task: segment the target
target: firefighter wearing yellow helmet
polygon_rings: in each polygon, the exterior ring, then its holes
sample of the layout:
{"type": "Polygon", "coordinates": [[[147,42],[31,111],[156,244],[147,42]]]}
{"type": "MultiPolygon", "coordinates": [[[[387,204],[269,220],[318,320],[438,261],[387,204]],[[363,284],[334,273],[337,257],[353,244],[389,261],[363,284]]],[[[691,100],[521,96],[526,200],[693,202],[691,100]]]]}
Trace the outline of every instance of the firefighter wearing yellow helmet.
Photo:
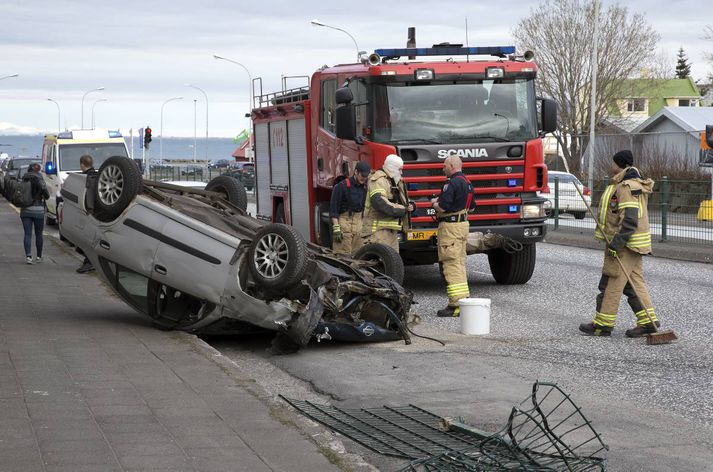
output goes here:
{"type": "Polygon", "coordinates": [[[367,184],[367,195],[362,226],[362,236],[364,244],[373,243],[380,243],[391,247],[399,252],[398,234],[408,223],[409,212],[414,210],[414,204],[408,201],[405,184],[402,179],[403,160],[395,154],[391,154],[386,157],[382,168],[371,174],[367,184]]]}
{"type": "Polygon", "coordinates": [[[438,311],[436,316],[443,317],[458,317],[460,313],[458,300],[470,297],[466,268],[466,243],[469,232],[469,224],[467,216],[473,200],[472,185],[462,171],[462,161],[455,153],[451,153],[444,161],[443,170],[448,179],[439,196],[431,201],[433,207],[436,211],[438,226],[437,236],[438,246],[438,257],[441,271],[447,285],[448,306],[438,311]]]}

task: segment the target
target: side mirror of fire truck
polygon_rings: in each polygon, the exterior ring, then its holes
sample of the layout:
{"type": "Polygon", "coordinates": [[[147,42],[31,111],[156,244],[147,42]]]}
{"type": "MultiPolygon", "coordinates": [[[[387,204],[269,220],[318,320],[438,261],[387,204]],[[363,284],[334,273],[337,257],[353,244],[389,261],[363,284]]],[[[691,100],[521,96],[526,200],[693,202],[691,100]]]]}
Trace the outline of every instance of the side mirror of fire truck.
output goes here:
{"type": "Polygon", "coordinates": [[[341,87],[336,90],[336,104],[350,104],[353,100],[353,94],[351,90],[347,87],[341,87]]]}
{"type": "Polygon", "coordinates": [[[348,140],[355,140],[356,136],[356,118],[355,109],[352,104],[345,104],[336,108],[336,118],[335,129],[337,138],[348,140]]]}
{"type": "Polygon", "coordinates": [[[542,133],[549,133],[554,132],[557,128],[557,106],[555,101],[547,98],[543,98],[542,101],[541,113],[542,133]]]}

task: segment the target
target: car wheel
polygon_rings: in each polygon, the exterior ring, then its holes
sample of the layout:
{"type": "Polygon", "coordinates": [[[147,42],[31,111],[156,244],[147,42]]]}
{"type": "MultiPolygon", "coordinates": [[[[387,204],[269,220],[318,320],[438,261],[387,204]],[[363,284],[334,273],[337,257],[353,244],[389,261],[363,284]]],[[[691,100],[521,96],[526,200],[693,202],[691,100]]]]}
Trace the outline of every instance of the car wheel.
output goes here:
{"type": "Polygon", "coordinates": [[[580,219],[580,220],[585,218],[585,212],[572,212],[573,215],[575,219],[580,219]]]}
{"type": "Polygon", "coordinates": [[[250,246],[248,256],[250,272],[258,284],[266,288],[279,289],[287,288],[300,281],[306,272],[307,262],[307,246],[303,238],[293,227],[281,224],[268,224],[261,228],[257,233],[250,246]]]}
{"type": "Polygon", "coordinates": [[[251,186],[245,188],[249,191],[252,191],[253,189],[253,187],[251,186]]]}
{"type": "Polygon", "coordinates": [[[383,274],[388,276],[398,283],[402,285],[405,272],[403,261],[399,254],[392,247],[377,243],[370,243],[357,250],[354,256],[356,259],[368,261],[376,261],[375,269],[383,274]]]}
{"type": "Polygon", "coordinates": [[[142,178],[136,166],[131,160],[121,156],[114,156],[107,159],[101,166],[97,174],[95,192],[94,218],[104,222],[113,221],[121,214],[140,191],[142,184],[142,178]]]}
{"type": "Polygon", "coordinates": [[[222,193],[225,199],[235,206],[245,211],[247,208],[247,194],[242,183],[232,177],[226,176],[218,176],[214,178],[206,185],[205,190],[222,193]]]}

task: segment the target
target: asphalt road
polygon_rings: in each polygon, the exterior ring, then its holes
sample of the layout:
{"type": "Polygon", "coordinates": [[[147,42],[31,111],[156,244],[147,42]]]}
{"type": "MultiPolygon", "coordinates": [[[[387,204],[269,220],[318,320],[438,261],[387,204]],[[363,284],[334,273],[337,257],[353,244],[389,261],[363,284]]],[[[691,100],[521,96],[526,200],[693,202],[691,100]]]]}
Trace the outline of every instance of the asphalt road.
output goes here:
{"type": "MultiPolygon", "coordinates": [[[[646,258],[645,270],[655,308],[665,328],[673,328],[681,339],[676,344],[648,347],[642,339],[625,339],[623,331],[633,324],[633,316],[624,301],[613,338],[593,338],[578,335],[578,323],[591,320],[602,255],[600,251],[547,244],[538,245],[538,265],[532,280],[524,286],[498,286],[491,277],[485,256],[469,257],[468,267],[472,296],[492,299],[491,334],[487,336],[465,336],[458,334],[459,319],[437,319],[434,312],[446,303],[436,266],[408,268],[404,285],[416,293],[416,311],[424,321],[413,330],[445,340],[446,346],[418,338],[409,346],[399,343],[363,345],[313,344],[295,355],[276,357],[265,352],[269,339],[214,338],[208,342],[252,372],[253,377],[271,393],[354,407],[414,404],[446,416],[461,416],[479,428],[496,431],[505,424],[511,407],[527,397],[530,386],[536,379],[556,382],[572,395],[611,447],[607,457],[612,471],[692,471],[713,470],[713,348],[713,326],[710,322],[713,287],[713,265],[646,258]]],[[[366,456],[369,462],[385,470],[393,470],[399,464],[352,445],[348,448],[366,456]]]]}

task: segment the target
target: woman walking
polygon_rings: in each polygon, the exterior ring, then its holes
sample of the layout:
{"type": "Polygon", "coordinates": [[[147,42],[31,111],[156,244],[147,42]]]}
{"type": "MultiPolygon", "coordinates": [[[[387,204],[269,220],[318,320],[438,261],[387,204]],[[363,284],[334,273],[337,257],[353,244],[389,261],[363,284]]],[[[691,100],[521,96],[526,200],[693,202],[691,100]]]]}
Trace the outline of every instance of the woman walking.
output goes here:
{"type": "Polygon", "coordinates": [[[36,253],[36,257],[33,261],[38,263],[42,262],[43,245],[43,232],[45,220],[45,200],[50,197],[44,181],[40,173],[40,164],[34,163],[28,167],[27,173],[23,177],[23,182],[30,182],[32,191],[32,203],[28,206],[21,209],[20,215],[24,231],[24,239],[23,241],[27,264],[33,264],[32,251],[31,252],[32,232],[34,226],[36,253]]]}

